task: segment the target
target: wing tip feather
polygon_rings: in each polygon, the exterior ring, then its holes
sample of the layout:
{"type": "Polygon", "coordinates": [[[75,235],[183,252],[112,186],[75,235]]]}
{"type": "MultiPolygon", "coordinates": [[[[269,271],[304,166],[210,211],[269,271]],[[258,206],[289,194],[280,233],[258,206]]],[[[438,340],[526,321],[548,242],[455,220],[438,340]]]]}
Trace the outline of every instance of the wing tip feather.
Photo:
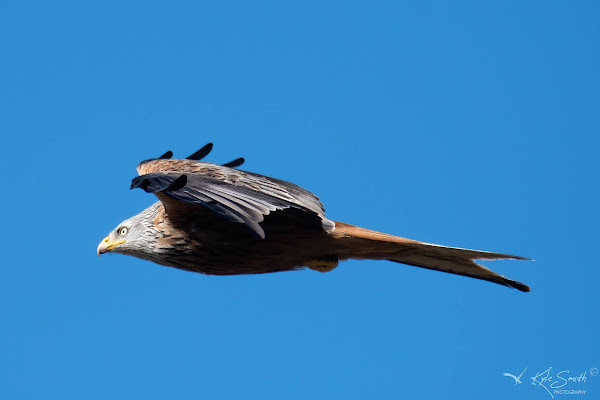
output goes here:
{"type": "Polygon", "coordinates": [[[197,161],[202,159],[205,157],[212,151],[213,147],[213,143],[208,143],[200,149],[186,158],[186,159],[190,160],[194,160],[197,161]]]}
{"type": "Polygon", "coordinates": [[[523,283],[516,281],[507,279],[504,285],[511,288],[516,289],[522,292],[530,292],[531,288],[523,283]]]}

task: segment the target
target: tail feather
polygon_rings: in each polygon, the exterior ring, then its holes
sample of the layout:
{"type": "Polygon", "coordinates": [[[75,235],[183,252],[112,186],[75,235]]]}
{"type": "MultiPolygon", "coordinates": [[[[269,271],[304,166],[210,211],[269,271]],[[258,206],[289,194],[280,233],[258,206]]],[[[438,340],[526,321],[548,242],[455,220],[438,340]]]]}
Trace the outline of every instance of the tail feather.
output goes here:
{"type": "Polygon", "coordinates": [[[338,239],[339,247],[338,258],[343,259],[381,259],[405,264],[474,278],[488,281],[517,289],[524,292],[531,291],[528,286],[520,282],[506,278],[475,262],[474,260],[489,260],[504,259],[531,260],[527,258],[506,254],[436,245],[373,231],[344,223],[336,222],[336,228],[332,234],[338,239]]]}

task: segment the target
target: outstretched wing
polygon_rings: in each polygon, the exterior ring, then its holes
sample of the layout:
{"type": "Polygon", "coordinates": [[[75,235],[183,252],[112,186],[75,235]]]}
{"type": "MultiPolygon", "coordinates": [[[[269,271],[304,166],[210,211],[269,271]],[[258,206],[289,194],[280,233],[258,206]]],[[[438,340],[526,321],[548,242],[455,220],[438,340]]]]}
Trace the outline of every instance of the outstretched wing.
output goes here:
{"type": "Polygon", "coordinates": [[[156,194],[164,205],[168,214],[175,214],[192,213],[190,206],[204,207],[232,222],[243,223],[250,227],[259,237],[264,238],[266,234],[259,224],[270,212],[292,207],[308,212],[317,214],[321,219],[325,229],[332,229],[335,224],[325,218],[323,206],[314,194],[292,183],[224,166],[188,159],[155,159],[142,162],[138,167],[139,177],[133,178],[131,188],[142,188],[147,192],[156,194]]]}

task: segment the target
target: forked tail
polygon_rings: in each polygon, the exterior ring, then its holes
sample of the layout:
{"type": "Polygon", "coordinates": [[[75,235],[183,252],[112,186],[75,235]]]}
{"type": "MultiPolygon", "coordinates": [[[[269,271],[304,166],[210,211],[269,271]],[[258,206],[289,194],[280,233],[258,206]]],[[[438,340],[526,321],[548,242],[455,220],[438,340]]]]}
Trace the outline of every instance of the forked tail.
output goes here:
{"type": "Polygon", "coordinates": [[[337,255],[340,260],[347,259],[364,259],[387,260],[414,266],[451,273],[488,281],[517,289],[524,292],[529,292],[530,288],[523,283],[509,279],[492,271],[484,266],[478,264],[473,260],[491,260],[504,259],[531,260],[524,257],[498,253],[450,247],[426,243],[378,232],[339,222],[335,222],[335,231],[331,233],[336,239],[337,255]]]}

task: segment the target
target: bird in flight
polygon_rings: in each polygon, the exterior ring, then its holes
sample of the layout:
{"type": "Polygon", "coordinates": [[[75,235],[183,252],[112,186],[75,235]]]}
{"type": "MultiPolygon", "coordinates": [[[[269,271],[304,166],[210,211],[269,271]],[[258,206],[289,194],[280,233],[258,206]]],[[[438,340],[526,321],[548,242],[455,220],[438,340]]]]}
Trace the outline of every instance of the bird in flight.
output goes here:
{"type": "Polygon", "coordinates": [[[158,201],[140,213],[122,222],[97,247],[98,255],[109,252],[129,255],[179,269],[213,275],[257,274],[301,269],[305,267],[326,273],[337,267],[339,261],[350,259],[384,260],[481,279],[527,292],[531,289],[526,285],[498,274],[474,261],[504,259],[528,260],[527,258],[506,254],[436,245],[374,231],[327,219],[323,205],[313,193],[289,182],[237,169],[244,161],[243,157],[222,165],[200,161],[213,149],[210,143],[185,159],[172,159],[173,153],[169,151],[158,158],[141,162],[137,168],[139,175],[132,180],[131,189],[139,188],[156,196],[158,201]]]}

